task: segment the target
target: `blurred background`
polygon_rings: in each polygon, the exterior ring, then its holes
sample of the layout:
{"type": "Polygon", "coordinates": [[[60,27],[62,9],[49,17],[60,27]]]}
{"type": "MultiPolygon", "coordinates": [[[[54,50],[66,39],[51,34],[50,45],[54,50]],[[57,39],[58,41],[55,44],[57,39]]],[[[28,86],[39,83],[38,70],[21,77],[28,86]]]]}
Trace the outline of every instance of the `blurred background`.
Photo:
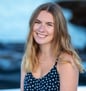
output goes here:
{"type": "MultiPolygon", "coordinates": [[[[46,0],[0,0],[0,89],[10,89],[15,88],[13,89],[20,88],[20,68],[22,57],[24,53],[24,47],[26,42],[28,31],[29,33],[29,29],[28,25],[30,17],[34,9],[41,4],[47,2],[55,2],[59,4],[62,8],[62,10],[64,14],[67,21],[68,27],[68,31],[71,37],[72,43],[74,47],[80,56],[82,60],[82,62],[85,68],[86,68],[86,1],[82,0],[46,0]]],[[[80,74],[79,82],[79,86],[86,86],[86,73],[82,74],[80,74]]]]}

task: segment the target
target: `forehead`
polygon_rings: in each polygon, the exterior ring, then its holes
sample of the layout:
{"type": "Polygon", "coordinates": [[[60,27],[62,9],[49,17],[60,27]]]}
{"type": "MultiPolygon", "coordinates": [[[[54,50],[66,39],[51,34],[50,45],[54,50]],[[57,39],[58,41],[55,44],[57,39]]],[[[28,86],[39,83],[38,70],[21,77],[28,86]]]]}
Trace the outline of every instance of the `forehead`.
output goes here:
{"type": "Polygon", "coordinates": [[[42,11],[41,10],[37,17],[37,19],[46,21],[50,21],[53,22],[54,21],[53,16],[51,13],[45,10],[42,11]]]}

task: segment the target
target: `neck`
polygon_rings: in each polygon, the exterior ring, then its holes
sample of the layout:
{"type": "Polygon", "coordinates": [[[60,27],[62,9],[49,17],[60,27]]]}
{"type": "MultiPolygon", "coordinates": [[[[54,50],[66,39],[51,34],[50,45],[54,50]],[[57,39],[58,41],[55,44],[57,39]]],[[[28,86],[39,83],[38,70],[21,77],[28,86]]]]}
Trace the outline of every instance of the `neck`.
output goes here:
{"type": "Polygon", "coordinates": [[[40,46],[40,54],[43,56],[51,56],[52,55],[52,51],[50,46],[45,45],[41,45],[43,46],[40,46]]]}
{"type": "Polygon", "coordinates": [[[44,45],[40,46],[39,59],[44,61],[45,60],[51,60],[55,58],[52,51],[51,47],[48,45],[49,46],[46,45],[42,46],[44,45]]]}

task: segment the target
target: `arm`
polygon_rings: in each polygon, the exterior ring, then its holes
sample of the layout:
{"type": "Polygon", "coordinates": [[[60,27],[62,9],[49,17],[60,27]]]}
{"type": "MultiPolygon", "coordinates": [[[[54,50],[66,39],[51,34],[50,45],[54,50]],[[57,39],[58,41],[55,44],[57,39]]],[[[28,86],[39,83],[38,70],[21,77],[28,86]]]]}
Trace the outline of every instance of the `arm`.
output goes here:
{"type": "Polygon", "coordinates": [[[61,64],[63,63],[60,64],[59,62],[58,66],[59,68],[58,69],[60,76],[60,91],[77,91],[78,81],[79,76],[79,72],[76,66],[77,65],[72,65],[73,62],[74,64],[74,60],[70,57],[67,56],[67,60],[71,60],[70,61],[69,63],[65,63],[61,64]]]}
{"type": "Polygon", "coordinates": [[[25,73],[23,69],[21,67],[21,76],[20,87],[21,90],[19,91],[24,91],[24,81],[25,73]]]}

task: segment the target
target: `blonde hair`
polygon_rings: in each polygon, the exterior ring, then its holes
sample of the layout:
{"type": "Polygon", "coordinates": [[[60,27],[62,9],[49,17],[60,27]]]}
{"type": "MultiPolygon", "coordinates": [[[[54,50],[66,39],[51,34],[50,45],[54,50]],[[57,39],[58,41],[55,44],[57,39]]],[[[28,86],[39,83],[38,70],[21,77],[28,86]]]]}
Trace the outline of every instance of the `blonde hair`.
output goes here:
{"type": "Polygon", "coordinates": [[[71,44],[71,39],[69,34],[68,33],[66,21],[63,14],[61,10],[61,8],[58,4],[52,3],[45,3],[47,4],[43,4],[38,7],[33,14],[30,20],[30,30],[27,40],[26,48],[25,53],[23,57],[22,64],[22,66],[26,72],[31,72],[36,70],[39,64],[38,58],[38,54],[40,50],[39,46],[35,41],[32,34],[34,23],[35,20],[41,11],[45,10],[53,15],[55,24],[55,29],[54,36],[53,40],[52,45],[53,54],[56,56],[57,56],[62,53],[66,53],[70,55],[74,58],[74,62],[77,66],[80,72],[83,72],[83,68],[81,64],[81,60],[79,56],[77,54],[73,48],[71,44]]]}

